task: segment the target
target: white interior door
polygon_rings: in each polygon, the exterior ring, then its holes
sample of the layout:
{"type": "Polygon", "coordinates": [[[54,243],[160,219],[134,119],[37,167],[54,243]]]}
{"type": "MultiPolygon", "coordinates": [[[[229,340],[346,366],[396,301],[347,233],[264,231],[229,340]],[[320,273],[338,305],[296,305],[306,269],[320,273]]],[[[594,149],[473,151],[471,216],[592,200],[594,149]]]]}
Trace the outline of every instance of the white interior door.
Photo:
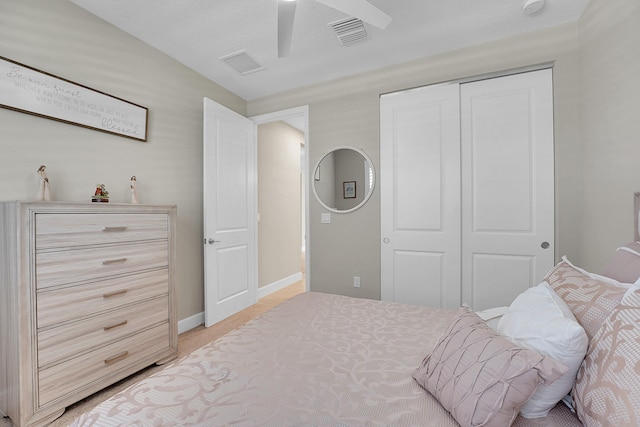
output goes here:
{"type": "Polygon", "coordinates": [[[204,247],[205,269],[205,326],[209,326],[255,303],[257,294],[256,257],[256,151],[255,126],[252,121],[205,97],[204,102],[204,141],[203,145],[204,169],[204,247]]]}
{"type": "Polygon", "coordinates": [[[552,71],[548,69],[469,83],[461,85],[462,199],[462,243],[463,301],[476,310],[510,304],[516,296],[531,286],[538,284],[554,263],[554,177],[552,71]]]}
{"type": "Polygon", "coordinates": [[[438,307],[457,307],[460,303],[460,151],[458,84],[426,87],[382,96],[380,103],[380,126],[381,149],[380,156],[381,226],[381,298],[384,300],[438,307]]]}

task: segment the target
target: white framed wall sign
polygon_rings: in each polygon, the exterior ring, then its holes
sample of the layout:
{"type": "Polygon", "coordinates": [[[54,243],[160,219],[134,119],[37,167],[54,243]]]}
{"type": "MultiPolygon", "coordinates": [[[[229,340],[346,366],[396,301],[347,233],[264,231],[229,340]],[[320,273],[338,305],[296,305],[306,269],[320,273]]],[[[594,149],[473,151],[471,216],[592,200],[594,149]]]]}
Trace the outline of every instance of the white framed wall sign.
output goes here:
{"type": "Polygon", "coordinates": [[[19,63],[0,56],[0,107],[22,112],[63,122],[146,142],[148,109],[138,105],[19,63]]]}

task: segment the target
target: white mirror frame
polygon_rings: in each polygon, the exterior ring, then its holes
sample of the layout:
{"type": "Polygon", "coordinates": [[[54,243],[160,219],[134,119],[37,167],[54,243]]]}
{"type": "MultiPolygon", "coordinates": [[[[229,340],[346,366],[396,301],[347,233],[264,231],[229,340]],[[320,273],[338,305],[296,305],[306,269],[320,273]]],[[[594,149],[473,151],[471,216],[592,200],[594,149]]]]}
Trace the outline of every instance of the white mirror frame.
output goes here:
{"type": "Polygon", "coordinates": [[[345,145],[341,146],[335,146],[324,153],[316,163],[311,174],[309,175],[313,192],[317,200],[322,206],[324,208],[334,213],[343,214],[352,212],[360,208],[365,205],[373,193],[376,183],[376,173],[375,168],[371,159],[362,149],[352,146],[345,145]],[[372,172],[372,184],[369,192],[365,195],[363,200],[359,204],[352,208],[344,210],[340,210],[327,206],[321,199],[316,191],[315,182],[313,178],[316,174],[318,168],[327,155],[341,149],[345,149],[352,150],[362,155],[369,164],[372,172]]]}

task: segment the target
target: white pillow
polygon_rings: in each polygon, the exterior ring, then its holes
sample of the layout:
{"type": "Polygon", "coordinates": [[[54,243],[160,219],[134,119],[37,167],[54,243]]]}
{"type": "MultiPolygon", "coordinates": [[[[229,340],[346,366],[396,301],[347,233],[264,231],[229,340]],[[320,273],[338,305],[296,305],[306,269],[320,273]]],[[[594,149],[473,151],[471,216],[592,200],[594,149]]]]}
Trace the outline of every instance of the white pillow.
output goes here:
{"type": "Polygon", "coordinates": [[[576,320],[568,306],[552,289],[546,282],[529,289],[515,299],[498,324],[497,333],[507,337],[514,343],[527,348],[533,349],[556,360],[567,367],[568,371],[553,383],[539,386],[532,398],[521,408],[520,413],[524,418],[534,418],[545,417],[548,413],[571,389],[575,381],[576,374],[585,356],[588,346],[588,339],[585,331],[576,320]]]}
{"type": "Polygon", "coordinates": [[[491,329],[495,331],[497,330],[497,326],[502,316],[507,312],[509,308],[507,305],[503,307],[499,307],[491,308],[485,310],[477,311],[476,313],[491,329]]]}

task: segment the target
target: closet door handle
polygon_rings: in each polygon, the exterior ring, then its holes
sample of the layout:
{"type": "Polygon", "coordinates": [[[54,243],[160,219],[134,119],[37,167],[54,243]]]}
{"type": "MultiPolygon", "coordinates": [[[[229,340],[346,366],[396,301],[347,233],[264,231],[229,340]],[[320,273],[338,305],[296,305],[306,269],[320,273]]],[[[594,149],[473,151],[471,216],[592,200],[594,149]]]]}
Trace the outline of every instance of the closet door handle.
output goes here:
{"type": "Polygon", "coordinates": [[[551,246],[550,245],[549,243],[545,241],[546,242],[542,242],[541,247],[543,249],[547,249],[551,246]]]}

